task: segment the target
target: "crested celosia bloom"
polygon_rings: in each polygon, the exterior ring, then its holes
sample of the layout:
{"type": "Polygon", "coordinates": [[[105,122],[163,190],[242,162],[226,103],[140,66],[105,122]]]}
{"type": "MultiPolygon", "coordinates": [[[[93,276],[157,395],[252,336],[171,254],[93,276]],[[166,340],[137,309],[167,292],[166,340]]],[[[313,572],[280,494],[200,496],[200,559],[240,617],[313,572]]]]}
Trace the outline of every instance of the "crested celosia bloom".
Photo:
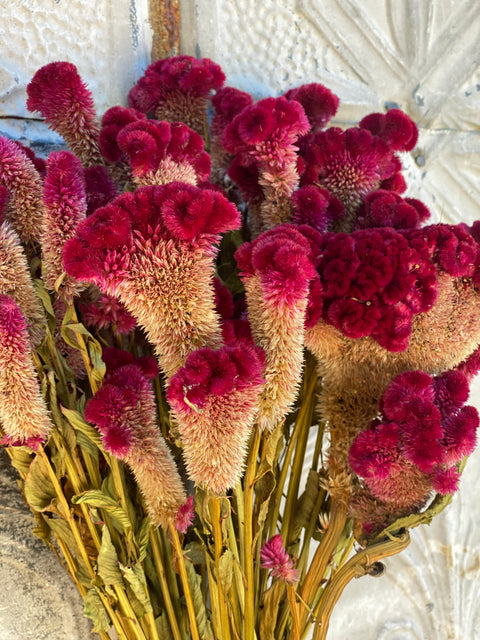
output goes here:
{"type": "Polygon", "coordinates": [[[422,371],[409,371],[394,378],[389,384],[380,400],[380,417],[374,420],[369,428],[358,435],[351,446],[349,459],[353,471],[362,478],[376,499],[392,504],[396,508],[417,508],[423,505],[432,491],[444,494],[457,491],[459,476],[457,467],[462,458],[471,454],[476,444],[476,434],[479,424],[479,416],[475,408],[463,405],[468,396],[468,381],[459,371],[448,371],[435,378],[422,371]]]}
{"type": "MultiPolygon", "coordinates": [[[[42,240],[42,255],[45,284],[51,291],[55,290],[57,280],[64,273],[63,268],[62,250],[66,241],[73,236],[76,228],[80,221],[85,218],[87,207],[83,170],[80,162],[74,155],[67,151],[60,151],[50,153],[47,164],[47,174],[45,178],[43,194],[44,212],[44,222],[42,240]]],[[[82,284],[67,275],[62,281],[60,291],[69,301],[84,288],[82,284]]]]}
{"type": "Polygon", "coordinates": [[[116,139],[118,147],[129,161],[135,183],[140,186],[144,185],[163,184],[176,181],[189,183],[196,185],[206,180],[210,173],[210,157],[204,150],[204,143],[201,136],[181,122],[169,123],[165,121],[149,120],[138,120],[127,125],[120,130],[116,139]]]}
{"type": "Polygon", "coordinates": [[[124,460],[132,471],[144,497],[146,508],[154,526],[167,527],[170,521],[175,521],[180,508],[185,510],[186,494],[174,460],[156,424],[156,410],[155,399],[150,380],[157,375],[151,366],[136,362],[128,352],[126,365],[122,363],[123,358],[114,353],[112,357],[107,357],[107,372],[102,386],[88,402],[85,409],[85,419],[98,427],[105,450],[120,459],[124,460]]]}
{"type": "Polygon", "coordinates": [[[112,179],[107,168],[102,165],[93,166],[85,168],[83,172],[85,181],[85,188],[87,203],[87,216],[90,215],[99,208],[105,206],[119,194],[119,191],[112,179]]]}
{"type": "Polygon", "coordinates": [[[245,343],[237,345],[226,345],[215,351],[209,348],[200,349],[190,354],[182,368],[171,378],[167,392],[167,398],[175,413],[183,448],[183,453],[189,476],[195,483],[214,493],[221,493],[236,486],[242,475],[249,438],[256,412],[263,381],[262,377],[263,355],[261,351],[245,343]]]}
{"type": "Polygon", "coordinates": [[[151,113],[159,120],[165,120],[171,122],[182,121],[203,137],[206,131],[207,123],[207,106],[209,96],[223,86],[225,79],[225,75],[219,66],[207,58],[199,59],[184,55],[172,58],[159,60],[151,64],[146,70],[144,75],[131,90],[128,97],[129,105],[134,108],[144,113],[151,113]]]}
{"type": "Polygon", "coordinates": [[[191,351],[204,346],[219,346],[221,342],[220,323],[214,307],[213,266],[221,233],[240,226],[238,210],[218,192],[181,183],[171,183],[167,185],[142,187],[133,193],[126,193],[107,206],[97,211],[78,226],[76,236],[66,244],[64,251],[64,265],[67,272],[77,279],[96,284],[104,293],[117,297],[145,330],[149,340],[153,344],[163,372],[169,377],[177,371],[191,351]]]}
{"type": "Polygon", "coordinates": [[[125,159],[123,151],[119,147],[117,141],[118,133],[126,126],[134,122],[142,120],[146,120],[146,115],[138,110],[121,106],[114,106],[106,111],[102,117],[101,128],[99,136],[99,145],[104,158],[110,163],[120,162],[125,159]]]}
{"type": "Polygon", "coordinates": [[[427,207],[419,200],[412,198],[403,198],[395,192],[379,189],[368,194],[365,198],[357,218],[355,226],[358,228],[379,227],[392,227],[396,229],[412,229],[417,228],[430,217],[430,213],[427,207]]]}
{"type": "Polygon", "coordinates": [[[45,329],[46,321],[42,305],[34,289],[30,274],[27,258],[18,236],[5,221],[0,227],[0,295],[8,295],[12,297],[20,308],[27,321],[28,330],[32,346],[37,347],[45,337],[45,329]]]}
{"type": "Polygon", "coordinates": [[[224,130],[222,141],[226,150],[237,156],[240,163],[247,166],[254,164],[258,169],[258,181],[263,191],[264,198],[260,207],[261,220],[254,224],[262,230],[266,230],[280,223],[289,221],[291,214],[291,204],[289,199],[298,182],[297,163],[298,159],[295,144],[298,138],[309,131],[310,124],[300,103],[281,97],[263,99],[253,105],[243,109],[224,130]]]}
{"type": "Polygon", "coordinates": [[[313,229],[285,224],[264,233],[252,243],[244,243],[237,251],[235,255],[246,292],[249,319],[255,344],[264,350],[266,358],[264,373],[265,382],[259,402],[257,421],[260,429],[271,430],[288,412],[296,398],[302,372],[304,337],[310,282],[318,278],[315,268],[320,237],[313,229]]]}
{"type": "Polygon", "coordinates": [[[298,225],[307,224],[322,233],[330,229],[344,214],[344,208],[342,203],[336,198],[331,195],[329,191],[314,185],[309,185],[296,189],[291,197],[291,201],[293,210],[291,222],[298,225]]]}
{"type": "Polygon", "coordinates": [[[214,114],[212,119],[210,137],[210,156],[212,163],[212,181],[223,186],[226,174],[233,157],[224,147],[222,143],[222,138],[223,132],[233,119],[237,115],[245,108],[253,104],[253,98],[247,93],[232,87],[222,87],[216,93],[212,98],[212,104],[214,108],[214,114]]]}
{"type": "Polygon", "coordinates": [[[83,165],[88,166],[102,163],[102,158],[98,144],[99,130],[99,125],[91,92],[83,82],[75,66],[68,62],[54,62],[44,66],[38,70],[27,87],[27,107],[31,112],[38,111],[51,128],[61,135],[71,150],[81,161],[83,165]]]}
{"type": "Polygon", "coordinates": [[[286,552],[281,535],[277,534],[265,542],[260,551],[260,559],[262,568],[271,570],[271,574],[273,578],[282,580],[288,584],[292,585],[299,580],[298,570],[294,569],[294,561],[290,555],[286,552]]]}
{"type": "Polygon", "coordinates": [[[42,188],[41,178],[32,162],[15,142],[0,136],[0,183],[8,190],[11,200],[7,209],[7,219],[18,234],[23,243],[29,243],[40,240],[42,232],[43,217],[42,188]]]}
{"type": "Polygon", "coordinates": [[[323,129],[337,112],[339,104],[339,98],[323,85],[318,83],[312,83],[299,86],[289,90],[285,93],[285,97],[290,100],[295,100],[301,104],[309,121],[312,134],[323,129]]]}
{"type": "Polygon", "coordinates": [[[333,127],[315,134],[305,152],[306,166],[301,178],[301,185],[317,184],[327,189],[345,205],[346,215],[343,225],[346,230],[350,228],[359,208],[367,194],[380,188],[402,193],[407,188],[400,172],[402,166],[395,152],[410,149],[413,138],[416,142],[416,125],[404,113],[397,118],[391,118],[392,122],[385,135],[375,135],[366,127],[353,127],[343,131],[339,128],[333,127]]]}
{"type": "Polygon", "coordinates": [[[31,348],[26,319],[12,297],[0,294],[0,422],[4,435],[3,444],[18,446],[25,445],[36,449],[38,445],[46,440],[51,428],[51,423],[46,405],[41,394],[31,353],[31,348]]]}

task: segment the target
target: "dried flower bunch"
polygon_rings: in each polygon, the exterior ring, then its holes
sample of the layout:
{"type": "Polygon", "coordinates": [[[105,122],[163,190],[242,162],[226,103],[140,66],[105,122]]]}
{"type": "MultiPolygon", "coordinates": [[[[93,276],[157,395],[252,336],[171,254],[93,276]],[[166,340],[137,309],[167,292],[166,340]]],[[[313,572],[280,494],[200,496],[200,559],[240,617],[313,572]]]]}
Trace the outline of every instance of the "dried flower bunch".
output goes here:
{"type": "Polygon", "coordinates": [[[85,600],[85,613],[102,639],[113,626],[120,640],[302,640],[312,631],[315,640],[326,639],[331,612],[348,580],[374,571],[380,560],[404,549],[409,541],[408,529],[431,520],[452,499],[466,460],[475,446],[480,416],[468,403],[470,381],[480,369],[480,225],[428,224],[430,210],[419,200],[407,196],[400,158],[417,144],[417,125],[399,109],[368,115],[354,128],[329,126],[340,100],[321,84],[308,84],[256,102],[246,93],[226,86],[222,69],[210,60],[181,56],[152,63],[128,96],[129,107],[115,106],[98,119],[91,94],[70,62],[54,62],[39,70],[28,86],[28,106],[63,137],[69,150],[52,152],[45,162],[19,143],[0,137],[0,420],[3,442],[21,477],[22,491],[37,520],[36,534],[57,551],[85,600]],[[315,448],[310,469],[303,465],[308,441],[315,448]]]}

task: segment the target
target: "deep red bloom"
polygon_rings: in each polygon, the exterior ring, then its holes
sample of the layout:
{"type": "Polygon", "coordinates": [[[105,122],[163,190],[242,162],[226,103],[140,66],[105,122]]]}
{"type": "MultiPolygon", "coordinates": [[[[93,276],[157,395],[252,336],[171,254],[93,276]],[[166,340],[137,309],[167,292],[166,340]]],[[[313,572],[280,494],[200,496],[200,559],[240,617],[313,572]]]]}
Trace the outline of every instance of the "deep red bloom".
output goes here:
{"type": "Polygon", "coordinates": [[[329,191],[313,185],[307,185],[294,191],[291,197],[291,201],[293,206],[292,223],[297,224],[308,224],[320,232],[324,232],[343,216],[344,212],[343,204],[337,198],[333,197],[329,191]]]}
{"type": "Polygon", "coordinates": [[[285,97],[290,100],[295,100],[299,102],[304,109],[310,124],[312,133],[317,131],[323,129],[330,120],[336,114],[339,104],[339,98],[323,85],[318,83],[307,84],[291,89],[285,93],[285,97]]]}
{"type": "Polygon", "coordinates": [[[370,131],[375,135],[381,138],[388,144],[390,148],[396,151],[410,151],[415,147],[418,137],[418,130],[416,125],[410,117],[399,109],[390,109],[386,114],[376,113],[369,114],[360,121],[359,126],[370,131]]]}
{"type": "Polygon", "coordinates": [[[113,200],[119,193],[116,185],[111,178],[107,168],[102,165],[95,165],[84,169],[85,186],[87,202],[87,216],[90,215],[99,208],[103,207],[113,200]]]}
{"type": "Polygon", "coordinates": [[[127,125],[133,122],[146,119],[145,114],[135,109],[121,106],[114,106],[106,111],[102,119],[102,127],[99,136],[99,146],[104,157],[110,162],[117,162],[123,159],[123,152],[119,147],[117,141],[118,133],[127,125]]]}
{"type": "Polygon", "coordinates": [[[379,189],[368,194],[365,198],[356,223],[357,228],[378,227],[384,227],[389,226],[398,229],[417,228],[419,225],[430,217],[430,213],[425,205],[418,200],[411,198],[403,198],[396,192],[379,189]]]}

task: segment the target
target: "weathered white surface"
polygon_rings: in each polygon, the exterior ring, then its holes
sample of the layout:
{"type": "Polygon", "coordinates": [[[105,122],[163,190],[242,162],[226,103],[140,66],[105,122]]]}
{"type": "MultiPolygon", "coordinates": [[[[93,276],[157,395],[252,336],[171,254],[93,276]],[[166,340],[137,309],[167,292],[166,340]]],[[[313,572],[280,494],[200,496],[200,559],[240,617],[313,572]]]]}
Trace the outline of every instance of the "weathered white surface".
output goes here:
{"type": "Polygon", "coordinates": [[[151,34],[147,19],[148,13],[148,0],[0,0],[0,134],[30,140],[58,140],[45,127],[30,120],[33,115],[26,110],[26,86],[34,74],[41,66],[54,61],[69,61],[76,65],[80,74],[93,93],[98,112],[102,114],[110,106],[125,103],[127,93],[140,76],[148,63],[151,40],[151,34]]]}

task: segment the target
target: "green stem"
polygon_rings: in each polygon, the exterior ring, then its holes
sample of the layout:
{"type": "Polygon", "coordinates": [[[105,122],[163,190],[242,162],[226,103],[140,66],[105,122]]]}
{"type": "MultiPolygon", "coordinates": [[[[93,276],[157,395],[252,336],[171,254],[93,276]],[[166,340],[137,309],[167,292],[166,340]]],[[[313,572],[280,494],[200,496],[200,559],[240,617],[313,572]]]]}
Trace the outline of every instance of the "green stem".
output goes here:
{"type": "Polygon", "coordinates": [[[229,615],[228,614],[227,601],[220,575],[220,561],[223,551],[222,521],[221,510],[222,496],[210,495],[210,513],[214,542],[214,552],[216,575],[216,581],[218,592],[220,620],[221,626],[219,630],[222,635],[222,640],[231,640],[229,615]]]}

